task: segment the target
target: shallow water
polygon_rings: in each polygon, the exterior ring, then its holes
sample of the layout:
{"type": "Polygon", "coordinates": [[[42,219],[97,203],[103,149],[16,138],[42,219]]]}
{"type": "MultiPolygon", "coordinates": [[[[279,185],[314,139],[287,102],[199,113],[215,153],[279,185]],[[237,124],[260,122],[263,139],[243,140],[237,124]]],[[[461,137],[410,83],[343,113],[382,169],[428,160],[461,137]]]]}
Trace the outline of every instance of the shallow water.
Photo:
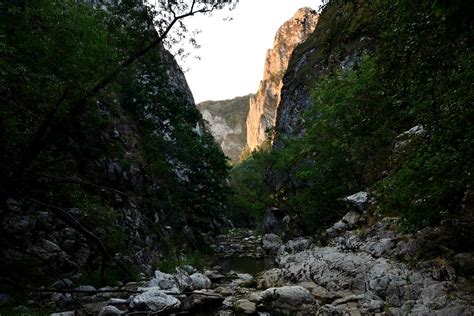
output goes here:
{"type": "Polygon", "coordinates": [[[246,273],[250,274],[254,276],[260,272],[275,267],[274,258],[258,258],[247,256],[238,256],[234,256],[224,257],[218,259],[218,263],[222,268],[222,273],[226,274],[231,271],[242,273],[246,273]]]}

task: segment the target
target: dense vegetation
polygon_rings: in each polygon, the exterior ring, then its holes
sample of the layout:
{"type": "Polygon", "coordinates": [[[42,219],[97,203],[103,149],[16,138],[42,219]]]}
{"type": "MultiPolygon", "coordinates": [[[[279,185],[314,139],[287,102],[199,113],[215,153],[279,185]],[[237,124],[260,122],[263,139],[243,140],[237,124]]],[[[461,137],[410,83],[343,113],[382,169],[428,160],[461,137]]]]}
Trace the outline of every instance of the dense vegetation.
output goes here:
{"type": "MultiPolygon", "coordinates": [[[[167,14],[163,20],[139,1],[121,1],[116,5],[91,5],[89,1],[5,1],[1,2],[0,85],[0,210],[1,287],[22,287],[59,279],[65,275],[93,279],[102,284],[113,279],[130,279],[137,269],[148,270],[170,256],[180,257],[186,249],[199,247],[202,232],[216,231],[224,208],[228,167],[224,156],[207,131],[189,93],[184,77],[173,58],[163,47],[163,34],[155,31],[153,20],[164,24],[155,25],[160,32],[165,31],[167,14]]],[[[189,9],[182,2],[174,13],[189,9]]],[[[171,44],[183,35],[167,39],[171,44]]]]}
{"type": "MultiPolygon", "coordinates": [[[[474,5],[467,1],[442,2],[438,1],[334,1],[329,2],[323,10],[316,32],[302,47],[316,47],[316,51],[308,58],[317,60],[317,67],[308,67],[305,71],[314,78],[311,108],[303,116],[304,137],[288,137],[277,130],[278,148],[267,150],[263,147],[249,159],[233,170],[232,178],[239,190],[236,201],[249,201],[260,216],[264,213],[268,199],[288,213],[303,231],[312,232],[325,227],[345,213],[340,198],[361,190],[369,190],[376,203],[374,211],[403,217],[405,229],[414,229],[441,223],[459,228],[459,222],[472,224],[473,216],[472,192],[474,131],[472,123],[474,119],[474,81],[472,33],[474,5]],[[250,192],[256,181],[267,186],[267,193],[262,200],[260,193],[250,192]],[[416,126],[412,133],[400,134],[416,126]],[[349,56],[352,61],[348,66],[345,56],[349,56]]],[[[457,238],[473,238],[468,229],[458,231],[457,238]]],[[[298,49],[292,59],[292,65],[298,62],[298,49]]]]}

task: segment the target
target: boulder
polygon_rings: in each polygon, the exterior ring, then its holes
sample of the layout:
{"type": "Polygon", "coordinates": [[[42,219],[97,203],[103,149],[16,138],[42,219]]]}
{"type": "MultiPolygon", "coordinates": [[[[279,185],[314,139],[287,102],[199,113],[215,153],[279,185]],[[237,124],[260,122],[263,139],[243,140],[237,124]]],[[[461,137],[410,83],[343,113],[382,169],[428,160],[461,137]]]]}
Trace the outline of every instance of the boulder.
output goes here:
{"type": "Polygon", "coordinates": [[[177,285],[175,279],[172,275],[164,273],[160,271],[155,271],[155,278],[154,278],[148,282],[148,287],[158,287],[163,290],[167,290],[171,289],[177,285]]]}
{"type": "Polygon", "coordinates": [[[262,303],[265,310],[288,315],[292,315],[296,312],[302,312],[308,315],[315,314],[318,306],[318,303],[308,290],[300,286],[283,286],[285,287],[274,288],[270,288],[262,292],[262,303]]]}
{"type": "Polygon", "coordinates": [[[192,288],[196,290],[200,290],[210,288],[211,284],[212,284],[210,279],[203,274],[201,273],[195,273],[190,276],[190,277],[192,281],[192,288]]]}
{"type": "Polygon", "coordinates": [[[191,309],[199,309],[200,307],[204,307],[208,308],[213,307],[217,307],[221,306],[222,302],[224,301],[224,297],[214,291],[205,289],[205,290],[194,290],[188,298],[189,300],[188,302],[191,309]]]}
{"type": "Polygon", "coordinates": [[[107,303],[107,305],[116,307],[117,308],[121,310],[126,310],[130,302],[129,300],[117,298],[111,298],[107,303]]]}
{"type": "Polygon", "coordinates": [[[474,273],[474,253],[470,252],[472,253],[461,253],[457,254],[453,257],[456,266],[460,272],[469,275],[473,275],[474,273]]]}
{"type": "Polygon", "coordinates": [[[117,308],[113,306],[106,306],[100,311],[99,316],[116,316],[121,315],[124,313],[117,308]]]}
{"type": "Polygon", "coordinates": [[[349,211],[342,219],[342,221],[346,223],[348,226],[352,228],[353,227],[358,223],[361,218],[362,215],[358,212],[354,211],[349,211]]]}
{"type": "Polygon", "coordinates": [[[289,241],[281,247],[279,248],[278,253],[279,254],[285,253],[294,254],[303,251],[307,250],[311,247],[312,243],[312,238],[299,237],[289,241]]]}
{"type": "Polygon", "coordinates": [[[138,295],[133,298],[130,304],[130,308],[134,310],[148,311],[157,312],[155,313],[163,312],[167,312],[177,310],[181,304],[179,300],[174,297],[163,292],[160,288],[156,287],[138,295]]]}
{"type": "Polygon", "coordinates": [[[189,276],[187,272],[179,268],[176,268],[175,279],[177,283],[179,290],[182,291],[192,290],[193,288],[193,281],[191,277],[189,276]]]}
{"type": "Polygon", "coordinates": [[[257,282],[257,288],[262,289],[266,289],[274,287],[279,287],[283,286],[282,271],[283,270],[276,268],[272,268],[274,269],[267,270],[260,274],[260,275],[257,282]]]}
{"type": "Polygon", "coordinates": [[[344,200],[357,208],[358,210],[363,211],[367,207],[368,197],[368,193],[363,191],[359,192],[349,196],[345,197],[344,200]]]}
{"type": "Polygon", "coordinates": [[[278,235],[272,234],[265,234],[262,238],[262,248],[266,254],[271,255],[276,255],[278,251],[278,250],[282,244],[282,240],[281,239],[278,235]]]}
{"type": "Polygon", "coordinates": [[[205,276],[209,278],[212,282],[217,282],[225,278],[225,276],[217,271],[215,270],[205,270],[204,273],[205,276]]]}
{"type": "Polygon", "coordinates": [[[237,301],[236,301],[233,306],[234,311],[238,313],[248,314],[252,314],[256,313],[257,310],[256,305],[255,303],[250,301],[246,299],[241,299],[237,301]]]}

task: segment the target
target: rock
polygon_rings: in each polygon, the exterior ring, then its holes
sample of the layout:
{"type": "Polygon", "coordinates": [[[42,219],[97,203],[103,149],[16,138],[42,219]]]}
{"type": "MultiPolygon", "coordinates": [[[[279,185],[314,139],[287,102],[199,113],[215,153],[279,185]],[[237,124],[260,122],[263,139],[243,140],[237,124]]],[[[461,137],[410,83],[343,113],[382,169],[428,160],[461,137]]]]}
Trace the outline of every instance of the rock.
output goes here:
{"type": "Polygon", "coordinates": [[[218,282],[225,278],[225,276],[217,271],[213,270],[205,270],[204,273],[205,276],[209,278],[212,282],[218,282]]]}
{"type": "Polygon", "coordinates": [[[313,282],[309,281],[310,282],[301,282],[296,285],[301,286],[308,290],[316,299],[319,303],[326,304],[330,303],[339,298],[341,298],[341,295],[335,292],[330,292],[326,289],[325,288],[318,285],[313,282]]]}
{"type": "Polygon", "coordinates": [[[338,299],[334,301],[331,305],[335,305],[334,306],[345,304],[349,302],[357,302],[362,300],[366,297],[365,296],[364,294],[360,294],[358,295],[350,295],[343,298],[338,299]]]}
{"type": "Polygon", "coordinates": [[[342,221],[346,223],[348,226],[352,228],[353,227],[358,223],[362,216],[361,214],[355,211],[349,211],[342,219],[342,221]]]}
{"type": "Polygon", "coordinates": [[[210,279],[203,274],[201,273],[195,273],[190,276],[190,277],[192,280],[192,285],[193,289],[197,290],[206,289],[210,287],[212,282],[211,281],[210,279]]]}
{"type": "Polygon", "coordinates": [[[394,144],[395,151],[399,151],[400,150],[412,141],[412,139],[416,138],[425,134],[426,132],[422,125],[417,125],[397,136],[396,139],[395,146],[394,144]]]}
{"type": "Polygon", "coordinates": [[[160,271],[155,271],[155,278],[154,278],[148,282],[148,287],[158,287],[163,290],[167,290],[171,289],[176,286],[176,281],[172,275],[164,273],[160,271]]]}
{"type": "Polygon", "coordinates": [[[194,290],[189,297],[189,303],[191,309],[195,309],[200,307],[204,307],[209,308],[212,306],[217,307],[221,306],[222,302],[224,301],[224,297],[214,291],[210,290],[194,290]]]}
{"type": "Polygon", "coordinates": [[[380,300],[371,300],[367,302],[366,301],[363,305],[362,303],[362,310],[363,310],[370,313],[378,313],[383,311],[384,307],[384,301],[380,300]]]}
{"type": "Polygon", "coordinates": [[[121,310],[125,310],[128,306],[130,303],[130,301],[125,299],[113,298],[111,298],[107,303],[107,305],[116,307],[117,308],[121,310]]]}
{"type": "Polygon", "coordinates": [[[278,235],[272,234],[265,234],[262,238],[262,249],[264,250],[266,254],[271,255],[276,255],[278,251],[278,250],[282,244],[282,240],[281,239],[278,235]]]}
{"type": "Polygon", "coordinates": [[[368,193],[363,191],[361,191],[359,192],[354,194],[346,197],[344,200],[355,206],[355,207],[361,211],[365,210],[366,206],[367,208],[368,197],[368,193]]]}
{"type": "Polygon", "coordinates": [[[237,273],[237,277],[241,280],[246,281],[250,281],[254,279],[252,275],[245,273],[237,273]]]}
{"type": "Polygon", "coordinates": [[[192,290],[193,288],[193,281],[191,277],[183,270],[179,269],[181,268],[176,268],[175,279],[177,283],[179,290],[182,291],[192,290]]]}
{"type": "Polygon", "coordinates": [[[262,289],[266,289],[274,287],[279,287],[283,286],[282,271],[283,270],[276,268],[272,268],[274,269],[267,270],[260,274],[260,275],[257,281],[257,288],[262,289]]]}
{"type": "Polygon", "coordinates": [[[185,271],[188,274],[192,274],[198,271],[193,267],[190,265],[183,265],[182,267],[181,265],[181,270],[185,271]]]}
{"type": "Polygon", "coordinates": [[[272,311],[279,313],[290,315],[295,312],[304,312],[310,315],[316,312],[318,305],[315,299],[308,290],[300,286],[283,286],[285,287],[271,288],[262,292],[262,303],[265,310],[272,311]]]}
{"type": "Polygon", "coordinates": [[[459,271],[467,275],[473,275],[474,273],[474,253],[470,252],[472,253],[462,253],[456,254],[453,258],[455,264],[459,271]]]}
{"type": "Polygon", "coordinates": [[[248,314],[252,314],[256,313],[257,310],[256,305],[255,303],[250,301],[246,299],[241,299],[237,301],[236,301],[233,306],[234,311],[238,313],[248,314]]]}
{"type": "Polygon", "coordinates": [[[25,216],[19,216],[5,217],[3,221],[3,227],[7,232],[15,234],[23,234],[27,233],[31,231],[35,225],[35,223],[34,219],[29,216],[23,215],[25,216]]]}
{"type": "Polygon", "coordinates": [[[68,311],[64,312],[54,313],[50,314],[50,316],[76,316],[75,311],[68,311]]]}
{"type": "Polygon", "coordinates": [[[73,283],[71,280],[66,278],[67,279],[62,279],[56,282],[52,285],[53,288],[58,289],[67,289],[72,287],[73,283]]]}
{"type": "Polygon", "coordinates": [[[181,304],[179,300],[174,297],[170,295],[165,294],[160,288],[154,288],[138,295],[133,298],[130,304],[130,308],[134,310],[148,311],[157,312],[168,312],[176,310],[180,307],[181,304]]]}
{"type": "Polygon", "coordinates": [[[6,294],[0,293],[0,307],[3,306],[11,304],[15,301],[14,300],[10,295],[6,294]]]}
{"type": "Polygon", "coordinates": [[[66,309],[73,308],[75,305],[75,301],[69,293],[65,294],[61,293],[54,293],[52,294],[51,295],[50,300],[55,303],[58,308],[62,309],[66,309]]]}
{"type": "MultiPolygon", "coordinates": [[[[80,285],[74,289],[77,291],[90,292],[91,292],[90,294],[95,294],[96,290],[97,292],[96,288],[91,285],[80,285]]],[[[84,294],[88,294],[89,293],[82,293],[84,294]]]]}
{"type": "Polygon", "coordinates": [[[292,254],[303,251],[309,249],[312,244],[312,239],[310,238],[299,237],[289,241],[281,247],[279,248],[278,252],[279,254],[285,252],[291,254],[292,254]]]}
{"type": "Polygon", "coordinates": [[[123,313],[123,312],[119,310],[119,309],[113,306],[105,306],[101,311],[99,314],[99,316],[115,316],[122,315],[123,313]]]}
{"type": "Polygon", "coordinates": [[[215,292],[221,294],[221,295],[226,297],[231,295],[233,294],[232,290],[226,287],[218,287],[214,289],[215,292]]]}

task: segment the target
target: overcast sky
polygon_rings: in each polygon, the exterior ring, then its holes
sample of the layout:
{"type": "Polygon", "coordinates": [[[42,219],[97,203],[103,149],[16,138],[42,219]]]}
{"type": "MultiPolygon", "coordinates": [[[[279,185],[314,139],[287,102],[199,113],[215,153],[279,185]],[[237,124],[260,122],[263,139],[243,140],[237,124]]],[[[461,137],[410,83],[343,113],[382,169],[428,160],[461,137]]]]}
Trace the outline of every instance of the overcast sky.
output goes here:
{"type": "Polygon", "coordinates": [[[206,16],[198,16],[189,18],[186,24],[190,27],[199,28],[202,32],[195,38],[202,47],[196,52],[201,60],[190,57],[180,62],[183,69],[188,69],[186,76],[197,103],[207,100],[221,100],[256,92],[260,81],[263,77],[263,73],[266,51],[273,46],[273,40],[276,32],[283,23],[292,17],[298,9],[306,6],[318,10],[321,0],[240,0],[236,9],[231,12],[216,13],[212,17],[206,16]],[[223,21],[222,17],[231,15],[233,21],[223,21]]]}

